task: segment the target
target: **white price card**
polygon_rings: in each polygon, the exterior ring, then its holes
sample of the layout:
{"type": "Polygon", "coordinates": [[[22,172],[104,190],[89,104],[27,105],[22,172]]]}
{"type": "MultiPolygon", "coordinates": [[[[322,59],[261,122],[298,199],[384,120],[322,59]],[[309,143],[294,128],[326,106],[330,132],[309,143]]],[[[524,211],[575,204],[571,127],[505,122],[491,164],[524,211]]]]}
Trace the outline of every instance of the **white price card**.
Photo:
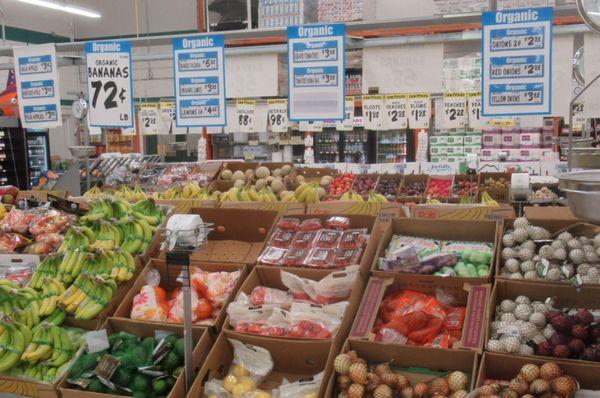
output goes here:
{"type": "MultiPolygon", "coordinates": [[[[58,73],[54,43],[13,48],[19,114],[22,126],[26,128],[51,128],[61,126],[62,122],[58,73]]],[[[13,105],[12,101],[8,106],[13,105]]]]}
{"type": "Polygon", "coordinates": [[[345,101],[345,105],[344,120],[335,122],[335,126],[336,130],[341,131],[352,131],[354,128],[355,101],[355,97],[346,97],[345,101]]]}
{"type": "Polygon", "coordinates": [[[175,103],[171,101],[161,101],[159,105],[158,130],[158,135],[166,135],[170,134],[173,126],[173,122],[175,118],[175,103]]]}
{"type": "Polygon", "coordinates": [[[92,126],[103,127],[133,127],[132,75],[131,58],[131,43],[126,41],[104,41],[102,42],[87,42],[86,47],[87,82],[88,90],[90,121],[92,126]]]}
{"type": "Polygon", "coordinates": [[[573,109],[573,131],[582,131],[585,127],[587,119],[585,112],[584,104],[585,103],[582,102],[574,104],[573,109]]]}
{"type": "Polygon", "coordinates": [[[385,123],[385,128],[389,130],[398,129],[405,129],[408,127],[407,110],[407,99],[409,97],[405,94],[391,94],[385,96],[385,113],[386,119],[385,123]]]}
{"type": "Polygon", "coordinates": [[[444,128],[450,129],[455,128],[462,128],[466,126],[468,118],[467,117],[467,99],[464,93],[444,93],[443,98],[443,118],[444,128]]]}
{"type": "Polygon", "coordinates": [[[289,119],[293,121],[320,121],[329,120],[340,121],[344,120],[345,96],[345,24],[323,24],[304,26],[289,26],[287,30],[288,48],[289,119]]]}
{"type": "Polygon", "coordinates": [[[426,93],[414,93],[408,95],[408,105],[409,115],[408,113],[409,127],[412,129],[424,129],[429,128],[432,113],[431,110],[431,101],[430,94],[426,93]]]}
{"type": "Polygon", "coordinates": [[[236,100],[236,110],[237,132],[244,133],[250,133],[254,132],[254,117],[256,106],[256,102],[253,100],[236,100]]]}
{"type": "Polygon", "coordinates": [[[543,115],[551,113],[552,76],[552,45],[553,7],[510,10],[482,13],[482,96],[483,100],[482,111],[484,116],[543,115]]]}
{"type": "Polygon", "coordinates": [[[90,354],[105,350],[110,348],[106,329],[102,329],[100,330],[87,332],[84,337],[86,343],[87,351],[90,354]]]}
{"type": "Polygon", "coordinates": [[[486,120],[483,116],[481,111],[482,103],[481,97],[481,93],[477,92],[471,92],[466,94],[467,96],[467,106],[468,124],[470,128],[476,129],[480,129],[486,126],[488,122],[486,120]]]}
{"type": "Polygon", "coordinates": [[[159,116],[157,103],[141,103],[140,109],[138,113],[140,129],[142,135],[156,135],[158,132],[158,120],[159,116]]]}
{"type": "Polygon", "coordinates": [[[301,121],[299,124],[299,129],[300,131],[309,132],[322,132],[323,130],[323,121],[301,121]]]}
{"type": "Polygon", "coordinates": [[[271,132],[276,133],[283,133],[288,131],[288,101],[285,99],[273,99],[267,100],[268,112],[268,123],[271,132]]]}
{"type": "Polygon", "coordinates": [[[384,113],[383,103],[384,95],[364,95],[362,98],[362,110],[364,122],[364,128],[368,130],[381,130],[383,127],[384,117],[383,113],[384,113]]]}
{"type": "Polygon", "coordinates": [[[207,36],[178,38],[173,39],[174,72],[176,109],[175,126],[180,127],[191,127],[222,126],[226,125],[225,80],[224,49],[225,41],[223,35],[211,35],[207,36]]]}

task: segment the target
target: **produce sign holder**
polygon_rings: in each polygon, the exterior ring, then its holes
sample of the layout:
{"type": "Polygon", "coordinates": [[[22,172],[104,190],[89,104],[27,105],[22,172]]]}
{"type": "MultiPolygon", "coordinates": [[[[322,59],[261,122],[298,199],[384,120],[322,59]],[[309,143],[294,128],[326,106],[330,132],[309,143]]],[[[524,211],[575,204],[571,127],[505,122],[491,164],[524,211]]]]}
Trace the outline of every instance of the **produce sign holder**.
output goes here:
{"type": "MultiPolygon", "coordinates": [[[[591,309],[600,308],[600,296],[598,287],[593,285],[582,285],[576,290],[571,285],[564,283],[540,282],[537,287],[528,282],[516,280],[510,280],[498,279],[492,292],[488,309],[486,329],[486,341],[490,340],[491,332],[491,323],[494,319],[496,307],[502,300],[507,299],[513,300],[520,295],[524,295],[528,297],[533,301],[538,300],[543,302],[548,298],[554,299],[554,307],[558,309],[567,307],[571,308],[586,309],[591,309]]],[[[563,359],[564,362],[594,364],[600,366],[599,362],[590,362],[579,359],[563,359]]],[[[526,356],[526,358],[541,358],[546,362],[555,360],[557,358],[534,355],[536,356],[526,356]]]]}
{"type": "MultiPolygon", "coordinates": [[[[284,378],[291,382],[311,377],[325,370],[324,380],[327,380],[333,369],[333,361],[336,349],[335,344],[330,341],[294,341],[249,335],[236,334],[230,331],[224,330],[217,339],[200,370],[188,394],[189,397],[202,397],[204,393],[204,384],[209,380],[214,378],[222,380],[227,374],[233,360],[233,348],[228,339],[234,339],[246,344],[258,346],[268,350],[272,357],[274,365],[273,370],[259,387],[269,389],[278,387],[284,378]]],[[[318,396],[322,397],[326,387],[326,383],[322,383],[318,396]]]]}
{"type": "MultiPolygon", "coordinates": [[[[480,363],[475,388],[483,386],[485,381],[489,379],[494,380],[503,380],[510,381],[516,374],[521,367],[526,364],[534,364],[540,366],[550,361],[545,357],[541,357],[529,356],[525,357],[516,355],[485,352],[480,363]]],[[[600,363],[594,363],[578,361],[567,361],[556,358],[552,358],[551,362],[558,364],[564,373],[574,377],[580,384],[581,389],[585,389],[596,390],[600,389],[600,380],[598,376],[600,373],[600,363]]]]}
{"type": "MultiPolygon", "coordinates": [[[[281,271],[285,271],[303,278],[317,281],[332,273],[344,274],[344,270],[332,270],[310,269],[292,268],[286,267],[256,266],[250,273],[243,283],[236,295],[236,299],[243,293],[249,296],[255,287],[262,286],[287,291],[289,290],[283,283],[281,279],[281,271]]],[[[342,319],[342,323],[333,339],[321,339],[318,341],[334,341],[337,345],[345,339],[349,332],[357,310],[360,304],[365,285],[363,279],[359,274],[355,281],[350,297],[347,300],[349,303],[342,319]]],[[[248,335],[234,331],[229,322],[229,317],[226,317],[223,329],[235,334],[248,335]]],[[[301,339],[282,336],[283,337],[276,337],[293,341],[301,341],[301,339]]]]}
{"type": "MultiPolygon", "coordinates": [[[[149,337],[155,337],[157,331],[161,331],[175,333],[180,336],[184,336],[184,330],[181,325],[165,324],[158,325],[146,324],[124,319],[110,318],[102,325],[101,329],[106,329],[108,335],[122,331],[138,336],[142,338],[149,337]]],[[[210,335],[206,329],[195,329],[192,334],[192,338],[195,344],[192,356],[194,366],[196,369],[201,365],[203,360],[208,354],[211,348],[212,342],[210,335]]],[[[72,388],[69,382],[64,377],[58,386],[63,398],[77,398],[81,397],[90,398],[100,398],[115,397],[115,395],[109,394],[90,392],[72,388]]],[[[184,376],[183,371],[179,376],[169,395],[166,396],[169,398],[176,398],[185,397],[186,392],[184,376]]],[[[45,395],[40,395],[40,397],[45,397],[45,395]]]]}
{"type": "Polygon", "coordinates": [[[436,281],[431,280],[418,282],[407,280],[405,274],[397,274],[387,278],[371,277],[368,282],[349,337],[351,339],[374,341],[375,337],[373,329],[380,305],[387,294],[399,290],[411,290],[435,296],[439,288],[446,294],[450,294],[458,303],[466,306],[466,316],[463,329],[461,342],[457,344],[459,349],[471,350],[479,353],[483,351],[486,321],[490,304],[489,296],[491,289],[491,285],[487,284],[474,285],[462,283],[458,278],[440,278],[436,281]]]}
{"type": "MultiPolygon", "coordinates": [[[[115,312],[114,317],[129,319],[131,314],[133,299],[147,283],[147,278],[153,269],[160,273],[160,287],[169,292],[182,285],[176,280],[181,272],[181,267],[174,265],[167,266],[166,261],[157,259],[150,259],[145,267],[115,312]]],[[[235,286],[226,299],[216,319],[209,324],[193,325],[193,329],[202,328],[209,328],[214,333],[220,330],[226,317],[226,313],[225,309],[235,296],[249,272],[247,267],[243,264],[198,262],[191,261],[189,267],[197,267],[205,271],[213,272],[224,271],[231,272],[240,271],[240,276],[235,286]]],[[[136,320],[131,321],[142,323],[148,323],[156,327],[164,325],[176,325],[178,324],[136,320]]]]}
{"type": "MultiPolygon", "coordinates": [[[[205,223],[213,224],[214,228],[208,236],[208,240],[201,251],[194,251],[191,256],[191,261],[232,263],[254,265],[262,251],[266,239],[279,215],[276,211],[271,211],[236,209],[193,208],[190,214],[198,214],[205,223]]],[[[151,257],[166,258],[164,249],[158,256],[151,253],[151,257]]]]}
{"type": "Polygon", "coordinates": [[[53,191],[31,190],[25,191],[19,191],[16,198],[17,201],[23,199],[34,199],[40,202],[48,202],[48,194],[51,194],[55,196],[65,198],[68,196],[66,191],[57,191],[51,190],[53,191]]]}
{"type": "Polygon", "coordinates": [[[384,256],[389,243],[394,235],[400,235],[441,240],[476,242],[487,242],[493,244],[492,250],[494,258],[498,258],[498,248],[500,244],[500,233],[502,229],[502,223],[497,221],[465,220],[458,221],[449,220],[410,219],[393,219],[381,237],[371,266],[371,275],[383,278],[400,275],[403,280],[420,285],[441,283],[445,280],[449,279],[463,283],[477,284],[490,282],[493,274],[495,262],[493,258],[487,277],[454,277],[449,278],[440,276],[390,272],[378,270],[378,259],[384,256]]]}
{"type": "MultiPolygon", "coordinates": [[[[443,376],[453,371],[461,371],[470,376],[469,391],[474,386],[477,373],[478,355],[475,351],[461,350],[434,349],[415,346],[401,345],[392,345],[376,342],[361,340],[357,340],[350,338],[344,343],[340,353],[345,353],[351,350],[356,352],[357,356],[365,360],[369,363],[390,363],[395,368],[402,368],[400,373],[408,378],[412,386],[420,382],[427,382],[436,377],[443,376]],[[431,370],[424,373],[423,369],[431,370]]],[[[326,396],[335,396],[336,375],[334,372],[327,382],[326,396]]]]}

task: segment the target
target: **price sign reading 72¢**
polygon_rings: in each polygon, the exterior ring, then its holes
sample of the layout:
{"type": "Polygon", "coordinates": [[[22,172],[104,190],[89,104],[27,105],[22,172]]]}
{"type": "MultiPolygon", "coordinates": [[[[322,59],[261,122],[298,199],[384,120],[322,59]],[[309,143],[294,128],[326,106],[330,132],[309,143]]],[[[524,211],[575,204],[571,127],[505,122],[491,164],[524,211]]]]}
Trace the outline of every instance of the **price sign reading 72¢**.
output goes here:
{"type": "Polygon", "coordinates": [[[90,125],[96,127],[133,127],[133,113],[131,63],[131,46],[129,42],[110,42],[89,42],[86,46],[87,75],[90,121],[90,125]]]}

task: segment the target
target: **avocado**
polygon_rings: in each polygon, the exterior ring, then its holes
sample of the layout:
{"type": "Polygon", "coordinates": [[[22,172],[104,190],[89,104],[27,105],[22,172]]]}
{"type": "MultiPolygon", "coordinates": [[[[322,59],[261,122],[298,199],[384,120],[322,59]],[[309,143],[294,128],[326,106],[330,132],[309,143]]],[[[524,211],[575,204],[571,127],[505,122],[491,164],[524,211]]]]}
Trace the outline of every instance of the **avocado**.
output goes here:
{"type": "Polygon", "coordinates": [[[148,376],[141,374],[137,374],[133,377],[132,384],[132,390],[138,392],[149,392],[151,389],[151,384],[150,379],[148,376]]]}
{"type": "Polygon", "coordinates": [[[173,333],[171,334],[170,334],[164,338],[169,345],[170,348],[174,346],[177,341],[177,340],[181,337],[173,333]]]}
{"type": "Polygon", "coordinates": [[[176,368],[171,372],[172,376],[176,378],[182,373],[184,367],[180,366],[176,368]]]}
{"type": "Polygon", "coordinates": [[[127,370],[122,367],[119,367],[112,376],[111,381],[112,382],[122,387],[128,387],[131,382],[132,378],[132,376],[131,372],[127,370]]]}
{"type": "Polygon", "coordinates": [[[162,394],[166,392],[167,392],[169,386],[168,385],[167,380],[163,379],[154,380],[152,384],[152,388],[155,394],[162,394]]]}
{"type": "Polygon", "coordinates": [[[69,372],[69,378],[75,378],[83,373],[93,369],[97,366],[99,359],[95,354],[83,354],[74,362],[69,372]]]}
{"type": "Polygon", "coordinates": [[[169,351],[165,357],[161,362],[160,364],[163,370],[170,373],[171,372],[181,364],[181,361],[178,355],[171,351],[169,351]]]}
{"type": "Polygon", "coordinates": [[[137,345],[130,350],[129,354],[133,360],[135,366],[137,367],[146,365],[148,361],[148,357],[151,356],[152,351],[141,345],[137,345]]]}
{"type": "Polygon", "coordinates": [[[94,379],[87,387],[87,390],[93,392],[103,392],[104,390],[104,386],[98,379],[94,379]]]}
{"type": "Polygon", "coordinates": [[[171,377],[167,377],[166,379],[168,387],[168,391],[170,391],[173,387],[176,381],[176,378],[171,377]]]}
{"type": "Polygon", "coordinates": [[[153,337],[147,337],[143,339],[141,344],[150,352],[152,352],[155,348],[158,343],[156,339],[153,337]]]}
{"type": "Polygon", "coordinates": [[[175,342],[174,349],[175,352],[183,361],[185,357],[185,343],[183,338],[180,338],[175,342]]]}
{"type": "Polygon", "coordinates": [[[142,391],[133,391],[132,396],[135,398],[149,398],[150,396],[150,395],[142,391]]]}

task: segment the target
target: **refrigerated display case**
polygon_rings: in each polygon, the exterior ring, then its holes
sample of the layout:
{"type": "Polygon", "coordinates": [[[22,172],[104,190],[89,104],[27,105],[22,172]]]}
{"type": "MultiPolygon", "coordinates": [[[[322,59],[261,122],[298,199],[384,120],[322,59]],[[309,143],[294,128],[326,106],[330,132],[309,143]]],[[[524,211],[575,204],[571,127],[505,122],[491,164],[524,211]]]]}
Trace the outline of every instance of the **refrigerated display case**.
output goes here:
{"type": "Polygon", "coordinates": [[[29,174],[29,179],[28,183],[29,187],[36,186],[40,177],[49,171],[50,167],[50,154],[48,130],[27,130],[26,137],[29,174]]]}
{"type": "Polygon", "coordinates": [[[29,171],[27,155],[27,144],[25,138],[25,132],[20,126],[19,119],[14,117],[0,117],[0,185],[12,185],[24,190],[29,188],[29,171]]]}
{"type": "Polygon", "coordinates": [[[388,131],[377,131],[377,148],[376,163],[407,163],[407,134],[406,130],[392,130],[388,131]]]}

